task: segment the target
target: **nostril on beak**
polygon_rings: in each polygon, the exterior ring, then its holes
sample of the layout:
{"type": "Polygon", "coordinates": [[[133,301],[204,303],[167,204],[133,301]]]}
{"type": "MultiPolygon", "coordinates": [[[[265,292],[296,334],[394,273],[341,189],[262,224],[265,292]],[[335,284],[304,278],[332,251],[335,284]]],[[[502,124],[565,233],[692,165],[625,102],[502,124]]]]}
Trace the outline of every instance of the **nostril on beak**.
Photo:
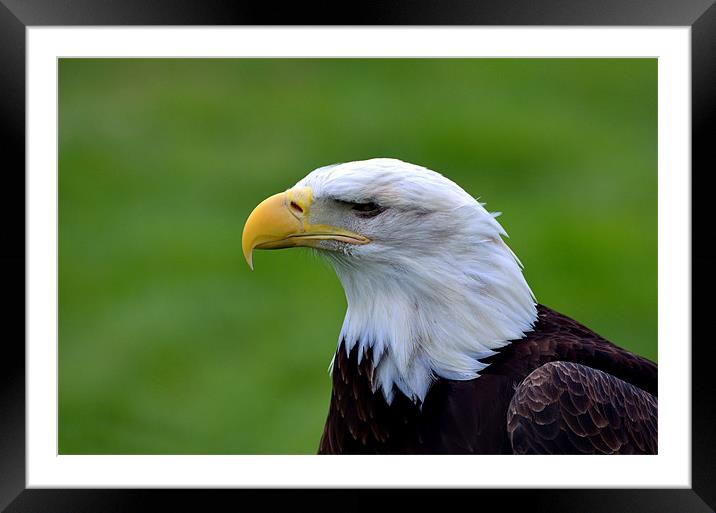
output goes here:
{"type": "Polygon", "coordinates": [[[290,203],[290,207],[294,210],[293,211],[299,214],[303,214],[304,212],[303,208],[297,203],[295,201],[291,201],[290,203]]]}

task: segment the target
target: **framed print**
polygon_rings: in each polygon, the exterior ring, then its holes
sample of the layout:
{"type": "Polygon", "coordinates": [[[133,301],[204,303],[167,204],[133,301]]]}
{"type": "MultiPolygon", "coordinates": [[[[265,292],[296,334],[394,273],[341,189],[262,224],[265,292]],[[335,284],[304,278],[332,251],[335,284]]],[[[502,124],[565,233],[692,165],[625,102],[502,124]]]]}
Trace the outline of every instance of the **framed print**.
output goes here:
{"type": "Polygon", "coordinates": [[[302,487],[329,494],[328,501],[364,502],[355,494],[379,495],[375,488],[409,489],[409,501],[425,501],[425,487],[482,501],[486,494],[514,505],[554,511],[710,511],[716,505],[713,386],[708,369],[711,351],[704,328],[713,259],[701,234],[711,233],[705,183],[714,113],[716,10],[709,2],[575,6],[568,12],[557,2],[436,6],[405,10],[392,3],[359,11],[351,21],[328,9],[317,19],[305,8],[291,16],[221,2],[142,6],[79,2],[57,4],[4,0],[0,6],[4,136],[8,186],[4,261],[10,293],[7,325],[17,327],[7,342],[3,385],[0,506],[8,511],[130,510],[171,504],[195,509],[219,494],[239,500],[268,488],[293,501],[308,496],[302,487]]]}

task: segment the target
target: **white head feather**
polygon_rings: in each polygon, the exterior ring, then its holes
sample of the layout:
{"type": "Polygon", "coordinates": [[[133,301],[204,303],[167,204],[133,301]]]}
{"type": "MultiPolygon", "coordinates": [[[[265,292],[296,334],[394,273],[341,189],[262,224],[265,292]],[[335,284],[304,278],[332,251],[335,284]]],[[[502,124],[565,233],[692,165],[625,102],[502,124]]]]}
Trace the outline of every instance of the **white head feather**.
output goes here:
{"type": "Polygon", "coordinates": [[[342,213],[342,225],[371,239],[370,244],[325,246],[332,251],[320,251],[332,264],[344,288],[348,307],[339,339],[349,353],[357,343],[360,359],[370,346],[376,370],[374,388],[380,388],[388,402],[392,401],[395,387],[414,401],[422,402],[436,376],[456,380],[475,379],[486,365],[480,361],[511,340],[518,339],[531,329],[537,317],[535,299],[521,272],[521,263],[501,238],[506,233],[493,215],[454,182],[431,170],[394,159],[372,159],[319,168],[305,177],[296,185],[312,187],[314,200],[377,204],[386,209],[376,217],[362,218],[342,213]]]}

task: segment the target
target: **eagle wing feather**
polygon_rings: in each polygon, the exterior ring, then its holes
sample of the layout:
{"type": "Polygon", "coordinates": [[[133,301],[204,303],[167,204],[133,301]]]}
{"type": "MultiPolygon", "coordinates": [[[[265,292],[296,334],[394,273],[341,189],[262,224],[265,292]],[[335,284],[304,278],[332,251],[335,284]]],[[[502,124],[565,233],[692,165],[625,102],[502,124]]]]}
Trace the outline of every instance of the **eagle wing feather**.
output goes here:
{"type": "Polygon", "coordinates": [[[559,361],[545,364],[530,373],[517,388],[509,405],[507,419],[507,429],[513,451],[518,454],[655,454],[657,450],[657,398],[648,392],[605,372],[581,364],[559,361]]]}

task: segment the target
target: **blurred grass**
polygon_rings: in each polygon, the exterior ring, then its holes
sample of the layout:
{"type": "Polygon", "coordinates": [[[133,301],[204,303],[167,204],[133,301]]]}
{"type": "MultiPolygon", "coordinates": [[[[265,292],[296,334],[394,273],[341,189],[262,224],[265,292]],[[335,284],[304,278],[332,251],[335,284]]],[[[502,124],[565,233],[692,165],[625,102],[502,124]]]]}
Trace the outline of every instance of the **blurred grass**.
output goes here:
{"type": "Polygon", "coordinates": [[[61,454],[226,454],[315,453],[327,410],[331,384],[326,371],[335,347],[345,307],[343,293],[330,268],[300,250],[258,253],[253,274],[244,263],[240,246],[241,228],[250,210],[264,197],[289,187],[314,167],[386,155],[421,164],[444,173],[497,211],[539,301],[572,316],[623,347],[657,360],[657,63],[656,59],[368,60],[121,60],[61,59],[59,66],[59,449],[61,454]]]}

